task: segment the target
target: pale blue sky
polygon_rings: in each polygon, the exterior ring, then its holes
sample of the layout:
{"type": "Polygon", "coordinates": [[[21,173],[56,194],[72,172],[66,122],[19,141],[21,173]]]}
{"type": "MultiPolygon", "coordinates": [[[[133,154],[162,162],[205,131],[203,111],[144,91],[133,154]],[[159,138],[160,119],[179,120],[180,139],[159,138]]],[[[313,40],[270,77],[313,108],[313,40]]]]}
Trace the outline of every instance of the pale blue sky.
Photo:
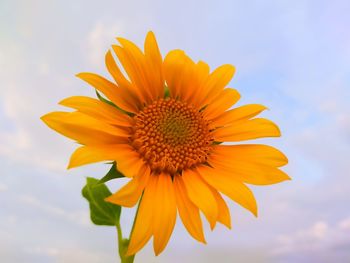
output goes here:
{"type": "MultiPolygon", "coordinates": [[[[213,68],[221,64],[228,63],[235,65],[238,71],[230,84],[242,93],[240,104],[261,103],[271,108],[263,115],[279,123],[284,137],[259,141],[277,146],[289,156],[290,164],[285,168],[294,181],[267,187],[252,187],[258,200],[259,212],[258,219],[231,202],[233,231],[220,226],[213,233],[207,228],[207,246],[201,245],[192,240],[179,223],[165,252],[155,259],[150,244],[137,257],[136,262],[289,262],[350,262],[350,162],[350,34],[350,1],[345,1],[148,1],[20,1],[0,0],[0,257],[2,262],[39,262],[117,262],[116,235],[114,228],[93,226],[89,221],[87,204],[80,194],[86,176],[102,176],[109,167],[99,164],[69,171],[65,170],[69,156],[76,144],[51,131],[39,121],[39,117],[49,111],[61,109],[57,104],[61,99],[73,95],[93,95],[93,90],[73,76],[80,71],[92,71],[106,75],[104,55],[116,36],[126,37],[141,45],[148,30],[155,31],[163,55],[173,48],[184,49],[192,58],[206,60],[213,68]]],[[[133,210],[123,211],[123,224],[130,228],[133,210]]],[[[109,184],[115,191],[123,182],[109,184]]]]}

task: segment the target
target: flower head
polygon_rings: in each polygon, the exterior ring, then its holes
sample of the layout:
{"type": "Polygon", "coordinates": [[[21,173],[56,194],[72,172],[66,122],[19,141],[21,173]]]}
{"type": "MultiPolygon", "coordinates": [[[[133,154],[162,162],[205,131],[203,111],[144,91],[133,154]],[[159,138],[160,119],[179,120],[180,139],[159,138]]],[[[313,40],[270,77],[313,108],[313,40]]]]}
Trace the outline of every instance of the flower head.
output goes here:
{"type": "Polygon", "coordinates": [[[195,63],[181,50],[170,51],[163,61],[154,36],[150,31],[145,40],[144,52],[130,41],[118,38],[120,45],[113,45],[112,49],[126,72],[127,76],[122,73],[110,50],[106,55],[106,66],[113,79],[113,82],[93,73],[81,73],[77,75],[107,97],[111,103],[87,97],[77,96],[64,99],[60,104],[76,110],[72,112],[52,112],[42,117],[43,121],[54,130],[76,141],[82,145],[73,153],[69,164],[69,168],[102,161],[116,161],[117,167],[130,181],[117,192],[109,197],[106,201],[131,208],[141,200],[127,254],[133,254],[140,250],[153,235],[154,250],[157,255],[164,249],[174,228],[177,212],[191,236],[201,242],[205,243],[200,212],[204,214],[212,229],[219,222],[230,228],[231,222],[229,210],[221,194],[225,195],[257,216],[257,206],[254,196],[246,184],[265,185],[277,183],[290,178],[278,168],[287,163],[287,158],[278,150],[270,146],[259,144],[244,144],[224,145],[223,142],[235,142],[266,137],[280,137],[280,131],[274,123],[264,118],[254,118],[266,108],[258,104],[251,104],[230,109],[241,98],[237,90],[226,87],[235,73],[235,68],[230,65],[223,65],[211,72],[208,65],[201,61],[195,63]]]}

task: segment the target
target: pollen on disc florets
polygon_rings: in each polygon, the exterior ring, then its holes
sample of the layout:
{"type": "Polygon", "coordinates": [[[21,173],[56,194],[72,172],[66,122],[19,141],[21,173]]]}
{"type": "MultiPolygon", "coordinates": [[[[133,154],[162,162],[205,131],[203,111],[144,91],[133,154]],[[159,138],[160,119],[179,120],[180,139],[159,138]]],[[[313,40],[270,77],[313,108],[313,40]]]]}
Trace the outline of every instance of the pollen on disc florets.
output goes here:
{"type": "Polygon", "coordinates": [[[192,106],[184,102],[178,101],[174,99],[159,99],[146,107],[136,115],[134,116],[135,124],[133,134],[131,138],[133,147],[138,151],[146,163],[148,163],[153,171],[158,172],[165,172],[173,175],[184,170],[206,162],[210,151],[213,140],[208,126],[208,122],[203,118],[202,113],[197,110],[192,106]]]}

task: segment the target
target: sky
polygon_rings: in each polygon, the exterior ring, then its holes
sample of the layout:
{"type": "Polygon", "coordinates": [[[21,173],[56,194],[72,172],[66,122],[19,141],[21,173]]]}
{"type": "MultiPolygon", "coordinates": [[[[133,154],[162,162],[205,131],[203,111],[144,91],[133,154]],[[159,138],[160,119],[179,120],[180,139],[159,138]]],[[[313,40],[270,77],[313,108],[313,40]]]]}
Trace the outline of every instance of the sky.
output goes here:
{"type": "MultiPolygon", "coordinates": [[[[116,43],[115,37],[122,36],[142,45],[146,34],[150,29],[155,33],[163,56],[172,49],[183,49],[195,60],[204,60],[213,68],[226,63],[235,65],[237,72],[229,86],[239,90],[243,99],[237,104],[258,103],[265,105],[270,109],[262,115],[276,122],[282,130],[282,138],[258,140],[278,147],[289,157],[289,163],[284,169],[294,180],[280,184],[264,187],[251,186],[259,204],[259,217],[255,218],[248,212],[229,200],[233,229],[229,230],[219,225],[212,233],[205,224],[207,245],[199,244],[188,235],[179,220],[166,250],[156,258],[150,243],[137,256],[135,262],[185,262],[261,263],[270,262],[350,262],[350,66],[350,1],[339,1],[276,1],[271,0],[261,1],[163,1],[159,0],[139,1],[82,1],[38,1],[0,0],[0,257],[2,262],[50,263],[97,262],[118,262],[116,239],[116,230],[112,227],[94,226],[89,220],[88,204],[80,195],[87,176],[100,177],[110,168],[103,163],[66,171],[69,156],[78,145],[48,129],[39,119],[44,113],[64,109],[56,104],[64,98],[75,95],[94,96],[94,90],[75,77],[76,72],[90,71],[108,76],[104,64],[104,55],[111,45],[116,43]]],[[[133,220],[134,209],[123,209],[122,220],[126,236],[133,220]]],[[[116,191],[126,180],[109,183],[110,190],[116,191]]]]}

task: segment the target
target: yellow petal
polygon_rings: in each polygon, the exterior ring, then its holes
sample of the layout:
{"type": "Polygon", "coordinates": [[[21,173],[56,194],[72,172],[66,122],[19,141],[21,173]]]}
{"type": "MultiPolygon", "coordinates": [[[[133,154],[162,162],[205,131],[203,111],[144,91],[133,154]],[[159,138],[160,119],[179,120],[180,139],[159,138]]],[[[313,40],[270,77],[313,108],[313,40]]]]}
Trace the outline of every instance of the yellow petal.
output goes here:
{"type": "Polygon", "coordinates": [[[151,86],[154,94],[153,99],[163,98],[164,94],[164,85],[165,85],[163,76],[162,67],[162,57],[160,53],[156,39],[152,31],[147,34],[144,47],[147,66],[146,69],[148,74],[147,74],[149,79],[152,84],[151,86]]]}
{"type": "Polygon", "coordinates": [[[210,185],[214,188],[226,195],[233,200],[242,206],[250,211],[257,217],[257,206],[256,201],[252,193],[249,188],[242,183],[234,179],[234,177],[221,173],[219,169],[214,169],[208,166],[202,166],[197,168],[197,170],[203,179],[210,185]]]}
{"type": "Polygon", "coordinates": [[[194,171],[188,169],[183,172],[182,178],[186,188],[188,195],[190,199],[204,214],[209,222],[212,229],[215,227],[218,214],[218,209],[216,200],[213,194],[207,185],[199,175],[194,171]]]}
{"type": "Polygon", "coordinates": [[[114,107],[98,100],[89,97],[79,96],[72,96],[61,101],[59,104],[68,107],[78,110],[80,112],[95,118],[98,119],[103,120],[108,123],[121,126],[130,127],[132,123],[132,119],[128,115],[124,114],[120,111],[114,107]]]}
{"type": "Polygon", "coordinates": [[[87,164],[104,161],[116,161],[118,170],[127,177],[133,177],[137,175],[140,169],[144,163],[137,152],[134,151],[130,146],[123,144],[119,144],[117,145],[110,145],[88,146],[83,146],[79,148],[72,154],[68,168],[72,168],[87,164]]]}
{"type": "Polygon", "coordinates": [[[179,97],[186,101],[190,97],[193,92],[197,90],[197,86],[194,82],[195,76],[195,65],[193,61],[181,50],[172,50],[166,55],[163,65],[164,73],[166,82],[170,92],[171,97],[175,98],[179,97]]]}
{"type": "Polygon", "coordinates": [[[136,175],[138,170],[144,165],[144,161],[143,160],[138,153],[129,147],[128,150],[122,151],[120,153],[117,158],[117,166],[120,172],[121,171],[125,176],[129,177],[132,177],[136,175]]]}
{"type": "Polygon", "coordinates": [[[209,76],[210,68],[208,64],[203,61],[198,61],[197,65],[196,66],[197,75],[199,80],[200,81],[199,86],[203,86],[206,82],[209,76]]]}
{"type": "Polygon", "coordinates": [[[119,38],[118,37],[118,41],[122,44],[123,48],[114,44],[112,47],[119,60],[123,66],[132,83],[134,84],[137,89],[139,94],[142,96],[142,100],[147,103],[151,102],[154,94],[152,94],[152,89],[150,81],[147,76],[145,56],[137,46],[131,42],[125,39],[119,38]]]}
{"type": "Polygon", "coordinates": [[[153,215],[152,211],[154,202],[154,195],[156,188],[156,176],[150,176],[148,183],[145,188],[144,193],[142,197],[140,202],[141,202],[138,210],[134,227],[132,231],[130,241],[126,255],[131,255],[136,254],[139,250],[143,248],[150,238],[152,234],[153,228],[152,229],[153,223],[153,215]]]}
{"type": "Polygon", "coordinates": [[[128,81],[120,70],[114,59],[112,54],[110,50],[106,53],[105,60],[106,66],[109,72],[114,79],[120,88],[121,87],[122,87],[126,89],[132,89],[132,84],[128,81]]]}
{"type": "Polygon", "coordinates": [[[205,98],[207,94],[206,89],[205,91],[205,86],[209,76],[209,73],[210,69],[208,64],[202,61],[199,61],[198,63],[194,65],[192,79],[190,84],[192,88],[191,89],[187,89],[187,93],[186,100],[192,104],[196,107],[200,109],[202,108],[202,103],[205,98]]]}
{"type": "Polygon", "coordinates": [[[234,123],[234,122],[243,120],[250,119],[261,113],[263,110],[268,109],[264,106],[259,104],[249,104],[247,105],[241,106],[223,113],[214,119],[213,118],[211,126],[213,127],[213,128],[222,126],[226,126],[234,123]]]}
{"type": "Polygon", "coordinates": [[[136,204],[140,197],[144,189],[147,184],[150,174],[150,170],[148,166],[144,165],[140,170],[138,175],[137,175],[118,191],[104,200],[121,206],[129,207],[133,207],[136,204]]]}
{"type": "Polygon", "coordinates": [[[119,90],[118,91],[119,96],[126,102],[128,102],[128,104],[136,104],[138,109],[141,109],[143,106],[144,101],[143,101],[139,91],[124,75],[119,68],[115,61],[111,52],[112,51],[108,51],[106,54],[105,59],[106,66],[110,74],[111,74],[115,81],[118,85],[119,90]]]}
{"type": "Polygon", "coordinates": [[[203,232],[202,222],[200,216],[198,207],[193,204],[189,198],[183,181],[181,176],[174,176],[174,184],[176,200],[179,213],[181,219],[188,232],[190,233],[192,237],[201,242],[206,243],[203,232]]]}
{"type": "Polygon", "coordinates": [[[230,163],[226,163],[219,159],[212,156],[209,162],[214,168],[219,169],[221,173],[233,178],[238,181],[256,185],[269,185],[279,183],[286,180],[290,180],[290,177],[285,173],[277,168],[257,163],[249,162],[250,161],[231,160],[230,163]]]}
{"type": "Polygon", "coordinates": [[[212,152],[212,156],[216,156],[216,159],[229,163],[230,160],[252,162],[267,165],[279,167],[288,164],[288,159],[282,152],[275,148],[271,146],[259,144],[242,144],[240,145],[216,145],[212,152]]]}
{"type": "Polygon", "coordinates": [[[225,88],[227,89],[222,90],[216,100],[211,103],[207,106],[203,112],[205,117],[210,120],[215,118],[219,115],[222,114],[228,109],[232,106],[240,99],[240,95],[237,90],[229,88],[225,88]]]}
{"type": "Polygon", "coordinates": [[[181,50],[171,50],[166,56],[164,60],[163,67],[164,74],[167,86],[169,88],[170,94],[171,96],[175,98],[179,96],[179,91],[181,83],[180,78],[180,73],[183,68],[184,63],[183,58],[185,55],[183,51],[181,50]]]}
{"type": "Polygon", "coordinates": [[[226,226],[230,229],[231,229],[231,221],[230,212],[226,203],[218,191],[211,187],[212,192],[217,202],[218,208],[218,221],[226,226]]]}
{"type": "Polygon", "coordinates": [[[107,98],[111,100],[114,104],[127,111],[133,113],[137,113],[139,110],[136,103],[132,98],[132,95],[127,93],[126,91],[119,88],[113,83],[106,79],[96,74],[90,73],[80,73],[75,75],[88,83],[96,89],[106,95],[107,98]]]}
{"type": "Polygon", "coordinates": [[[266,137],[278,137],[281,135],[278,126],[271,121],[266,119],[260,118],[249,120],[234,123],[230,126],[219,128],[213,132],[214,137],[216,141],[229,141],[233,142],[238,141],[254,139],[266,137]]]}
{"type": "Polygon", "coordinates": [[[159,255],[163,251],[166,246],[168,242],[174,227],[176,219],[176,202],[173,184],[170,174],[161,174],[153,176],[158,177],[154,194],[153,207],[153,233],[154,237],[153,242],[155,255],[159,255]]]}
{"type": "Polygon", "coordinates": [[[235,67],[231,65],[227,64],[221,66],[216,69],[209,75],[208,79],[204,88],[207,94],[203,101],[201,106],[207,105],[208,104],[215,100],[223,89],[228,85],[232,78],[235,72],[235,67]]]}
{"type": "Polygon", "coordinates": [[[51,128],[59,133],[63,135],[79,142],[79,143],[92,145],[99,144],[115,144],[123,142],[128,135],[127,130],[115,127],[102,122],[87,115],[77,112],[52,112],[41,117],[42,120],[51,128]]]}

